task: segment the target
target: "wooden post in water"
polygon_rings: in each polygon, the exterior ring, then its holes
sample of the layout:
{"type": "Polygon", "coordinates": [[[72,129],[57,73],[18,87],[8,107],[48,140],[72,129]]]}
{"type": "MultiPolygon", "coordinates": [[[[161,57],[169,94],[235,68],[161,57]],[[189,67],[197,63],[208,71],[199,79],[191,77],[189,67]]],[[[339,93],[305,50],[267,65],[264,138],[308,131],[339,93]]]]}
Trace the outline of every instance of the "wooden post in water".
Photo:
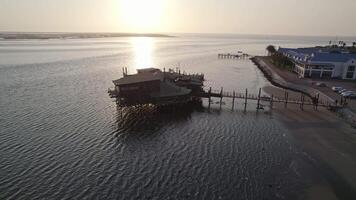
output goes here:
{"type": "Polygon", "coordinates": [[[246,112],[247,102],[248,89],[246,87],[245,98],[245,103],[244,108],[244,112],[246,112]]]}
{"type": "Polygon", "coordinates": [[[316,110],[318,110],[319,98],[320,96],[318,92],[316,100],[316,110]]]}
{"type": "Polygon", "coordinates": [[[208,102],[209,100],[208,107],[210,111],[211,101],[211,92],[212,88],[210,86],[208,94],[208,102]]]}
{"type": "Polygon", "coordinates": [[[343,106],[344,105],[343,101],[343,97],[341,97],[340,101],[340,105],[343,106]]]}
{"type": "Polygon", "coordinates": [[[316,93],[315,95],[312,100],[313,100],[313,109],[316,110],[316,93]]]}
{"type": "Polygon", "coordinates": [[[303,98],[303,94],[301,92],[300,97],[300,104],[299,104],[301,111],[302,109],[302,103],[301,103],[303,98]]]}
{"type": "Polygon", "coordinates": [[[289,95],[287,91],[285,91],[285,108],[287,108],[288,98],[289,95]]]}
{"type": "Polygon", "coordinates": [[[301,110],[304,110],[304,106],[305,96],[302,92],[302,99],[301,106],[301,110]]]}
{"type": "Polygon", "coordinates": [[[233,95],[232,106],[232,110],[234,110],[235,100],[235,91],[233,91],[233,95]]]}
{"type": "Polygon", "coordinates": [[[223,87],[221,87],[220,96],[220,110],[222,106],[223,92],[223,87]]]}
{"type": "Polygon", "coordinates": [[[166,79],[166,71],[164,66],[163,73],[163,80],[165,83],[166,79]]]}
{"type": "Polygon", "coordinates": [[[260,102],[261,92],[261,88],[259,88],[259,90],[257,102],[257,112],[260,108],[260,102]]]}
{"type": "Polygon", "coordinates": [[[270,109],[273,109],[273,97],[274,99],[273,93],[270,100],[270,109]]]}

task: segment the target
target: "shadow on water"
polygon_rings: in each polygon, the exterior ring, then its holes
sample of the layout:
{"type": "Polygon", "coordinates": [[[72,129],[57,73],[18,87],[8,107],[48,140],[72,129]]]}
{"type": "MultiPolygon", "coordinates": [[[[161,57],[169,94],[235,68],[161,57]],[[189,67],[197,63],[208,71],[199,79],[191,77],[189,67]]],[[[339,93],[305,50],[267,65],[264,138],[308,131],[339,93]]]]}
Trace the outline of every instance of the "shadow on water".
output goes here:
{"type": "Polygon", "coordinates": [[[118,107],[117,110],[117,116],[116,120],[117,128],[115,134],[116,136],[133,135],[146,137],[151,137],[158,133],[163,127],[169,125],[181,122],[185,122],[190,120],[192,113],[197,112],[204,112],[205,110],[203,106],[201,101],[199,102],[194,102],[187,104],[183,105],[169,106],[163,106],[145,105],[141,106],[124,108],[118,107]]]}
{"type": "Polygon", "coordinates": [[[191,118],[193,113],[205,113],[211,115],[220,115],[225,112],[235,112],[241,115],[255,116],[257,118],[261,115],[265,115],[272,116],[271,110],[266,111],[262,110],[257,111],[255,110],[249,110],[245,111],[240,109],[233,110],[219,107],[205,107],[202,101],[198,101],[194,102],[191,102],[187,104],[184,104],[172,106],[163,106],[145,105],[133,107],[117,107],[116,121],[115,124],[116,128],[114,134],[118,137],[134,136],[141,137],[153,137],[161,131],[165,127],[173,126],[177,124],[182,123],[188,122],[191,118]]]}

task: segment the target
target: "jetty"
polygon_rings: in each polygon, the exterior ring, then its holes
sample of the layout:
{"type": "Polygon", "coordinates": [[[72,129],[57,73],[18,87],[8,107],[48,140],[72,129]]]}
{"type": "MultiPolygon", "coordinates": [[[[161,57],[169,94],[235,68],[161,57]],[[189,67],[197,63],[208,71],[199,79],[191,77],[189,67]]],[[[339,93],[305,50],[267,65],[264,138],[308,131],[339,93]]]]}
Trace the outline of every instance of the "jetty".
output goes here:
{"type": "Polygon", "coordinates": [[[306,95],[304,93],[300,93],[300,99],[293,99],[289,97],[289,92],[286,90],[283,97],[276,97],[273,95],[269,96],[265,95],[262,95],[262,88],[260,88],[258,94],[249,93],[247,88],[244,92],[239,93],[234,91],[232,92],[226,92],[222,87],[220,91],[210,89],[202,93],[200,97],[209,99],[209,109],[212,101],[211,98],[219,98],[220,108],[222,104],[223,98],[228,98],[232,99],[232,110],[234,110],[235,100],[240,99],[244,100],[244,110],[245,112],[247,107],[248,101],[253,101],[257,103],[256,110],[263,109],[262,102],[268,102],[271,108],[273,108],[274,103],[280,103],[284,104],[285,109],[290,104],[299,105],[300,109],[304,111],[304,106],[312,106],[314,110],[318,110],[318,107],[325,107],[331,110],[339,108],[344,105],[338,105],[333,102],[321,100],[319,94],[314,94],[316,95],[310,98],[306,95]]]}
{"type": "Polygon", "coordinates": [[[249,58],[250,56],[249,54],[240,52],[236,54],[230,53],[219,53],[218,56],[219,59],[242,59],[249,58]]]}
{"type": "Polygon", "coordinates": [[[115,98],[117,105],[122,107],[133,106],[138,106],[147,104],[151,104],[159,106],[182,104],[194,101],[198,101],[202,98],[208,98],[209,109],[213,98],[218,98],[220,101],[220,108],[224,98],[228,98],[232,100],[232,109],[234,109],[235,104],[235,100],[242,99],[244,102],[244,109],[245,111],[249,101],[253,101],[257,103],[256,110],[263,108],[262,102],[268,102],[273,109],[273,103],[283,103],[285,108],[290,104],[299,105],[301,110],[303,110],[305,106],[313,106],[314,110],[316,110],[320,107],[326,107],[329,109],[335,109],[342,106],[334,102],[320,99],[320,95],[318,94],[311,96],[301,92],[299,99],[291,99],[286,89],[285,93],[283,98],[272,95],[270,96],[262,95],[262,90],[260,87],[258,94],[249,93],[247,89],[244,91],[238,92],[234,91],[232,92],[224,91],[223,87],[220,90],[204,89],[204,74],[188,74],[178,69],[165,69],[161,70],[156,68],[138,69],[136,74],[129,75],[127,72],[127,68],[123,68],[123,77],[113,81],[115,88],[113,89],[109,89],[108,92],[111,98],[115,98]]]}

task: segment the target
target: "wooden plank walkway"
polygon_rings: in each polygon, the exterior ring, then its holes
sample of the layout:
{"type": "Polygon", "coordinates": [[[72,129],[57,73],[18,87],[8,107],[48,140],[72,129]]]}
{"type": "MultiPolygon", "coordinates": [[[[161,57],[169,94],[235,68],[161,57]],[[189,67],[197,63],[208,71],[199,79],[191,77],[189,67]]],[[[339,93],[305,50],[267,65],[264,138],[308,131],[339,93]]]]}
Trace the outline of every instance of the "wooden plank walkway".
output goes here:
{"type": "Polygon", "coordinates": [[[245,54],[247,53],[237,54],[226,53],[222,54],[218,54],[218,58],[223,59],[236,59],[247,58],[251,55],[245,54]]]}
{"type": "Polygon", "coordinates": [[[303,110],[305,106],[313,106],[314,110],[316,110],[320,107],[326,107],[330,109],[341,107],[343,105],[337,105],[333,102],[323,101],[320,100],[318,95],[309,99],[310,98],[305,99],[305,94],[301,93],[300,99],[293,99],[289,98],[289,93],[286,91],[284,95],[284,98],[276,97],[272,95],[271,96],[261,95],[261,87],[258,94],[249,94],[247,88],[244,93],[238,93],[234,91],[232,92],[225,92],[222,87],[220,91],[218,90],[212,90],[211,87],[208,91],[205,90],[197,96],[204,98],[209,98],[209,106],[210,108],[211,98],[220,98],[220,106],[221,106],[223,98],[232,98],[232,110],[234,107],[235,99],[241,99],[245,100],[245,110],[248,101],[250,100],[257,101],[257,109],[260,109],[262,107],[261,102],[269,102],[272,108],[274,103],[283,103],[285,107],[289,104],[299,105],[301,110],[303,110]]]}

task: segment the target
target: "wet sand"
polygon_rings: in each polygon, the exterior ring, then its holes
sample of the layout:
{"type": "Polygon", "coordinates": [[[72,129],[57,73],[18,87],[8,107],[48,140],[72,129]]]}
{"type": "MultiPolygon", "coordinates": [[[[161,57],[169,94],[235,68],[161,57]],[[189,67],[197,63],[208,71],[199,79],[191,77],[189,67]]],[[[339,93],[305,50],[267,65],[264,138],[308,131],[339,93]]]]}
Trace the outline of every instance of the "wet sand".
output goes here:
{"type": "MultiPolygon", "coordinates": [[[[310,185],[306,192],[305,199],[356,199],[356,129],[354,129],[335,114],[321,107],[315,112],[311,106],[306,106],[302,112],[298,105],[289,105],[286,110],[283,104],[275,104],[273,109],[273,115],[276,116],[289,131],[295,139],[297,144],[301,147],[301,158],[298,158],[306,170],[301,177],[307,176],[311,178],[310,185]]],[[[273,86],[264,87],[265,92],[283,97],[284,90],[273,86]]],[[[299,98],[300,94],[289,91],[291,98],[299,98]]]]}

